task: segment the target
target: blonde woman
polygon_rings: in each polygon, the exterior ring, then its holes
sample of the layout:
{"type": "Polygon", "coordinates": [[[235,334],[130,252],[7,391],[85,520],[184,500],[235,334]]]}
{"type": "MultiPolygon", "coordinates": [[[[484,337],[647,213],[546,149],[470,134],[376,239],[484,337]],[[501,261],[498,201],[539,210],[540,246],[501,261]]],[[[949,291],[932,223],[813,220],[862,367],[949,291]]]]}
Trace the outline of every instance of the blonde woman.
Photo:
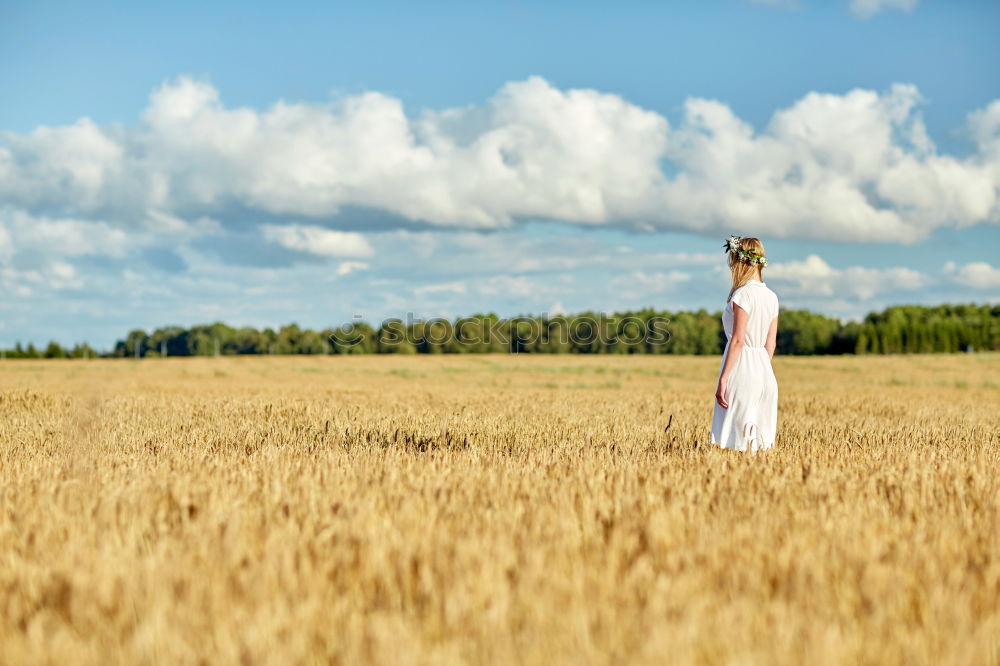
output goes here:
{"type": "Polygon", "coordinates": [[[727,338],[715,398],[711,435],[712,442],[724,448],[754,452],[771,448],[776,436],[778,387],[771,363],[775,350],[779,308],[777,296],[762,280],[762,270],[767,264],[763,245],[758,238],[731,236],[724,245],[732,277],[732,288],[721,318],[727,338]]]}

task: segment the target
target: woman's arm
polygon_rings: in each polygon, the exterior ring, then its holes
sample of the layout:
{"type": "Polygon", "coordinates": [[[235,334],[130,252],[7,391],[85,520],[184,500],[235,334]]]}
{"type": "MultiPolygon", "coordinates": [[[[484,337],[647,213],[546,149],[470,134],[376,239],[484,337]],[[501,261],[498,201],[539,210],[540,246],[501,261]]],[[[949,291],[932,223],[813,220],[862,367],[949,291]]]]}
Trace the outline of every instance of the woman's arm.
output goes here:
{"type": "Polygon", "coordinates": [[[778,323],[778,317],[775,317],[772,321],[770,325],[765,346],[771,358],[773,358],[776,348],[776,338],[778,323]]]}
{"type": "Polygon", "coordinates": [[[719,405],[728,409],[728,402],[726,398],[726,392],[729,378],[737,363],[745,343],[745,333],[748,320],[748,313],[735,303],[732,304],[734,316],[733,333],[729,340],[724,367],[721,373],[716,393],[716,399],[719,405]]]}

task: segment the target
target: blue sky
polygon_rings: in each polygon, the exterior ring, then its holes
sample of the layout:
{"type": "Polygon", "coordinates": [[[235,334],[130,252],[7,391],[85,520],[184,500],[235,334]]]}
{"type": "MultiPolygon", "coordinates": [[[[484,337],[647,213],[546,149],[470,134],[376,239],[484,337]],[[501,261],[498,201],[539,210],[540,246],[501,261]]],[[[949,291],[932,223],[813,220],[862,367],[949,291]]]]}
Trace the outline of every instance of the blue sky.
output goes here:
{"type": "Polygon", "coordinates": [[[721,239],[730,232],[763,237],[772,264],[764,276],[786,304],[850,318],[893,303],[996,302],[1000,299],[1000,194],[1000,48],[995,39],[1000,3],[898,0],[763,2],[733,1],[679,3],[217,3],[7,2],[0,10],[0,222],[0,345],[53,340],[109,346],[131,328],[222,321],[237,325],[330,325],[362,317],[459,315],[488,309],[505,314],[654,307],[717,309],[726,293],[721,239]]]}

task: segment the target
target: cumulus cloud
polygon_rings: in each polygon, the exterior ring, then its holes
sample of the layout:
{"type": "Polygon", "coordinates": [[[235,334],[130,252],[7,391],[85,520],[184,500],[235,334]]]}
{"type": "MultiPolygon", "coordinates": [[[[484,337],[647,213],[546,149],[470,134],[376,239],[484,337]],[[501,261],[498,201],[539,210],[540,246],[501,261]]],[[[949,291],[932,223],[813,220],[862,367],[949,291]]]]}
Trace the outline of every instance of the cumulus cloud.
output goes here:
{"type": "Polygon", "coordinates": [[[758,136],[722,103],[695,99],[687,103],[686,125],[677,131],[672,153],[687,169],[667,186],[666,205],[675,218],[704,211],[703,227],[751,228],[773,237],[832,238],[848,241],[910,241],[926,237],[932,229],[942,226],[964,226],[996,217],[998,198],[995,166],[981,155],[963,161],[936,154],[915,108],[920,98],[914,86],[896,85],[885,95],[858,89],[843,95],[811,93],[790,108],[776,113],[766,131],[758,136]]]}
{"type": "Polygon", "coordinates": [[[975,111],[969,115],[969,127],[978,147],[980,154],[984,156],[985,160],[993,169],[995,175],[1000,166],[1000,100],[996,100],[983,109],[975,111]]]}
{"type": "Polygon", "coordinates": [[[960,266],[953,262],[947,262],[944,267],[944,273],[950,280],[957,284],[978,289],[1000,289],[1000,268],[994,267],[985,262],[971,262],[960,266]]]}
{"type": "Polygon", "coordinates": [[[84,118],[72,125],[53,128],[41,126],[25,136],[5,132],[0,150],[0,202],[9,201],[25,206],[70,205],[85,211],[104,205],[118,194],[117,186],[130,177],[124,171],[128,137],[118,136],[94,123],[89,118],[84,118]]]}
{"type": "Polygon", "coordinates": [[[918,4],[918,0],[851,0],[849,7],[852,13],[859,18],[863,19],[867,19],[884,10],[893,9],[909,12],[918,4]]]}
{"type": "Polygon", "coordinates": [[[262,231],[265,239],[292,250],[328,257],[364,257],[371,256],[374,250],[362,234],[354,232],[348,232],[329,230],[320,227],[294,224],[285,226],[275,225],[262,225],[262,231]]]}
{"type": "Polygon", "coordinates": [[[966,158],[938,154],[918,114],[921,97],[914,86],[898,85],[883,93],[857,89],[842,95],[811,93],[776,115],[758,132],[719,101],[690,98],[677,125],[616,95],[590,90],[560,90],[539,77],[508,83],[484,105],[406,115],[400,100],[374,91],[322,104],[278,102],[267,110],[225,107],[216,88],[185,76],[155,89],[139,124],[129,128],[103,127],[89,121],[0,137],[0,204],[36,215],[59,209],[67,218],[99,220],[118,227],[150,225],[152,220],[231,216],[255,224],[254,215],[296,223],[286,232],[276,223],[262,229],[278,245],[329,256],[363,256],[361,240],[323,235],[344,223],[345,210],[370,209],[385,213],[401,227],[414,224],[473,229],[498,229],[526,219],[556,219],[582,225],[613,225],[646,230],[667,229],[711,233],[747,228],[771,237],[903,242],[926,237],[934,229],[1000,221],[1000,100],[971,115],[968,126],[978,149],[966,158]]]}
{"type": "Polygon", "coordinates": [[[134,238],[122,230],[104,222],[31,215],[20,209],[0,207],[0,292],[6,297],[33,297],[38,290],[79,290],[85,285],[85,279],[69,259],[81,257],[122,257],[132,248],[145,242],[145,238],[134,238]]]}
{"type": "Polygon", "coordinates": [[[928,283],[928,277],[915,270],[903,267],[894,267],[881,269],[857,266],[837,270],[816,254],[811,254],[803,260],[777,263],[767,266],[765,281],[775,283],[776,289],[795,297],[813,297],[869,300],[878,294],[919,289],[928,283]]]}
{"type": "Polygon", "coordinates": [[[7,296],[32,297],[37,289],[62,290],[78,290],[84,286],[84,280],[78,273],[74,265],[65,261],[58,260],[46,262],[38,267],[27,269],[21,269],[7,265],[0,265],[0,289],[7,296]]]}
{"type": "Polygon", "coordinates": [[[136,242],[126,232],[105,222],[29,215],[22,209],[0,209],[0,254],[4,254],[4,247],[10,254],[15,247],[19,250],[29,249],[56,256],[77,256],[92,255],[121,256],[136,242]]]}

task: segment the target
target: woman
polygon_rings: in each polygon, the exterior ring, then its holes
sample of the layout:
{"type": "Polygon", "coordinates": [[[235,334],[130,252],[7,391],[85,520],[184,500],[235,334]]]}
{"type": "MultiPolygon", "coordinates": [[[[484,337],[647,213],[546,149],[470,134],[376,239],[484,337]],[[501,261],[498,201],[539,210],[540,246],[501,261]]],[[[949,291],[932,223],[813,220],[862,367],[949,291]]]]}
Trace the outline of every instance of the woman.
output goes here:
{"type": "Polygon", "coordinates": [[[727,337],[716,394],[711,433],[712,443],[725,448],[752,452],[772,448],[775,439],[777,416],[777,382],[770,362],[775,350],[779,307],[777,296],[762,281],[762,270],[767,264],[763,245],[758,238],[731,236],[724,246],[732,276],[732,288],[721,320],[727,337]]]}

